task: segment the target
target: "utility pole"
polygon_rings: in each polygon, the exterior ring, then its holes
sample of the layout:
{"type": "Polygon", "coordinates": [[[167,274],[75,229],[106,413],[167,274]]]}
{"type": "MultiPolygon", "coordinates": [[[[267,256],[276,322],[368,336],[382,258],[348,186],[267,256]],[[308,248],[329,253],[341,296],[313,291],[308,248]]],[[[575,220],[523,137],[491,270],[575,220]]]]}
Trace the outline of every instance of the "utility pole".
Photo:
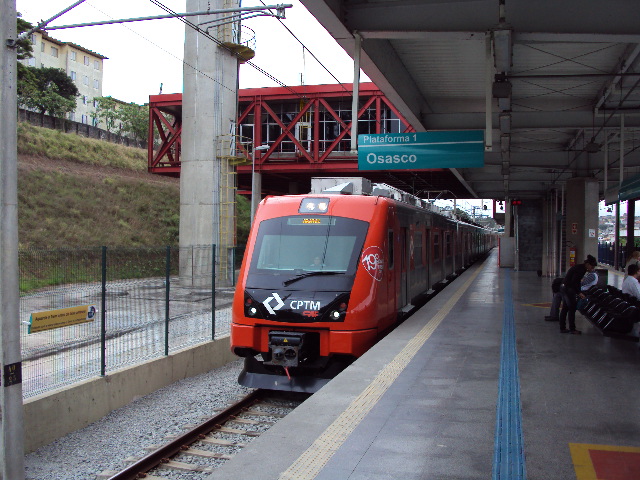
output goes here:
{"type": "Polygon", "coordinates": [[[24,480],[24,433],[19,311],[18,258],[17,183],[17,55],[16,48],[8,45],[17,38],[16,0],[0,0],[0,39],[2,43],[0,57],[0,275],[0,373],[1,377],[0,410],[1,433],[0,437],[1,479],[6,480],[24,480]]]}

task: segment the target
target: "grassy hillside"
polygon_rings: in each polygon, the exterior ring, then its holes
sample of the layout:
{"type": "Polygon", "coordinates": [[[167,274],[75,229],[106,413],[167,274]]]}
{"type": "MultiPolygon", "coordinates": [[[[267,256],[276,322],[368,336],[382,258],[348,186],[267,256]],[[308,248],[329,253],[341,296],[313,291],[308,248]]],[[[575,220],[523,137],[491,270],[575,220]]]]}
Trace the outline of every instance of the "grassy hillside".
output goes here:
{"type": "Polygon", "coordinates": [[[50,248],[100,246],[159,246],[177,243],[179,219],[179,180],[146,173],[146,151],[32,126],[20,123],[18,131],[19,172],[18,176],[19,214],[19,239],[21,247],[50,248]]]}
{"type": "MultiPolygon", "coordinates": [[[[18,155],[19,237],[20,247],[47,248],[108,246],[153,247],[178,244],[180,199],[179,179],[147,173],[147,151],[20,123],[18,129],[18,155]]],[[[238,245],[244,245],[248,234],[250,209],[249,201],[243,197],[237,197],[238,245]]]]}

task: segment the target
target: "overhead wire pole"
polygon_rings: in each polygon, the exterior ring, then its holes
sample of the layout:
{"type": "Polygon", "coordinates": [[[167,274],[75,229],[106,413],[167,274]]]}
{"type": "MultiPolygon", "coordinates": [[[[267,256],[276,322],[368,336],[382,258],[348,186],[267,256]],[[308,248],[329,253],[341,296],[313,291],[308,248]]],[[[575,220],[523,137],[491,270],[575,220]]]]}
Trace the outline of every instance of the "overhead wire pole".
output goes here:
{"type": "Polygon", "coordinates": [[[0,411],[1,433],[0,439],[1,479],[6,480],[24,480],[24,423],[22,386],[19,305],[17,191],[17,53],[15,47],[17,28],[16,0],[1,0],[0,37],[3,43],[0,58],[0,166],[0,348],[1,378],[0,411]]]}

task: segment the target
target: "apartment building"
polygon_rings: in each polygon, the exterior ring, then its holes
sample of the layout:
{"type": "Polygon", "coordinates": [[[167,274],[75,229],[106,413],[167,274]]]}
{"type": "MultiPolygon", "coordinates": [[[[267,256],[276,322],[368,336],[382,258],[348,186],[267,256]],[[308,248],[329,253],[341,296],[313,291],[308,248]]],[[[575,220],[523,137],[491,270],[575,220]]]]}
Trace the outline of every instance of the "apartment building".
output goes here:
{"type": "Polygon", "coordinates": [[[103,61],[109,58],[73,43],[60,41],[50,36],[46,32],[36,31],[31,36],[31,41],[33,45],[33,58],[20,61],[26,65],[42,68],[61,68],[74,81],[80,94],[77,100],[77,106],[75,111],[70,113],[68,119],[82,123],[95,125],[93,114],[97,103],[95,99],[102,96],[103,70],[103,61]]]}

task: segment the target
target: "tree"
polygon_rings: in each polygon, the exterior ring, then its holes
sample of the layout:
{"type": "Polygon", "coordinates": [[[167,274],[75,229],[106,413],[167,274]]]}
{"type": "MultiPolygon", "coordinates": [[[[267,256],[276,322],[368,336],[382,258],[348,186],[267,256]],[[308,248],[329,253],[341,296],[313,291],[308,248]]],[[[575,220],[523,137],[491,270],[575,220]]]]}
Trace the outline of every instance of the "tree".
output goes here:
{"type": "Polygon", "coordinates": [[[455,215],[461,220],[471,223],[473,223],[473,219],[468,215],[468,213],[460,209],[461,208],[456,208],[454,212],[455,215]]]}
{"type": "MultiPolygon", "coordinates": [[[[17,42],[16,46],[17,50],[17,60],[24,60],[32,57],[33,49],[30,37],[25,37],[17,42]]],[[[21,14],[18,11],[17,16],[17,31],[18,35],[24,32],[31,30],[34,26],[32,24],[21,18],[21,14]]]]}
{"type": "MultiPolygon", "coordinates": [[[[28,86],[36,82],[35,77],[28,67],[19,62],[17,64],[17,92],[19,97],[23,93],[28,86]]],[[[16,46],[17,60],[24,60],[32,57],[33,49],[30,38],[27,37],[17,42],[16,46]]],[[[18,11],[17,26],[17,31],[18,35],[33,28],[31,24],[21,18],[21,15],[18,11]]]]}
{"type": "Polygon", "coordinates": [[[122,130],[131,135],[137,140],[143,140],[147,138],[149,126],[149,114],[148,105],[141,106],[134,103],[122,105],[118,108],[119,117],[122,122],[123,127],[122,130]]]}
{"type": "Polygon", "coordinates": [[[116,127],[116,122],[120,119],[117,106],[118,102],[111,97],[96,97],[95,99],[98,103],[93,116],[96,126],[102,119],[105,123],[106,129],[111,133],[115,133],[116,127]]]}
{"type": "Polygon", "coordinates": [[[42,90],[33,84],[26,85],[23,93],[23,97],[19,99],[20,104],[30,109],[37,110],[41,113],[42,125],[44,122],[44,115],[47,113],[53,117],[62,118],[69,112],[75,110],[76,106],[76,102],[59,94],[57,85],[52,83],[42,90]]]}
{"type": "Polygon", "coordinates": [[[44,68],[26,67],[23,84],[18,87],[18,104],[40,112],[44,124],[44,116],[47,112],[52,116],[61,118],[67,113],[73,111],[76,107],[75,99],[79,94],[76,86],[73,81],[63,70],[55,68],[44,68]]]}

